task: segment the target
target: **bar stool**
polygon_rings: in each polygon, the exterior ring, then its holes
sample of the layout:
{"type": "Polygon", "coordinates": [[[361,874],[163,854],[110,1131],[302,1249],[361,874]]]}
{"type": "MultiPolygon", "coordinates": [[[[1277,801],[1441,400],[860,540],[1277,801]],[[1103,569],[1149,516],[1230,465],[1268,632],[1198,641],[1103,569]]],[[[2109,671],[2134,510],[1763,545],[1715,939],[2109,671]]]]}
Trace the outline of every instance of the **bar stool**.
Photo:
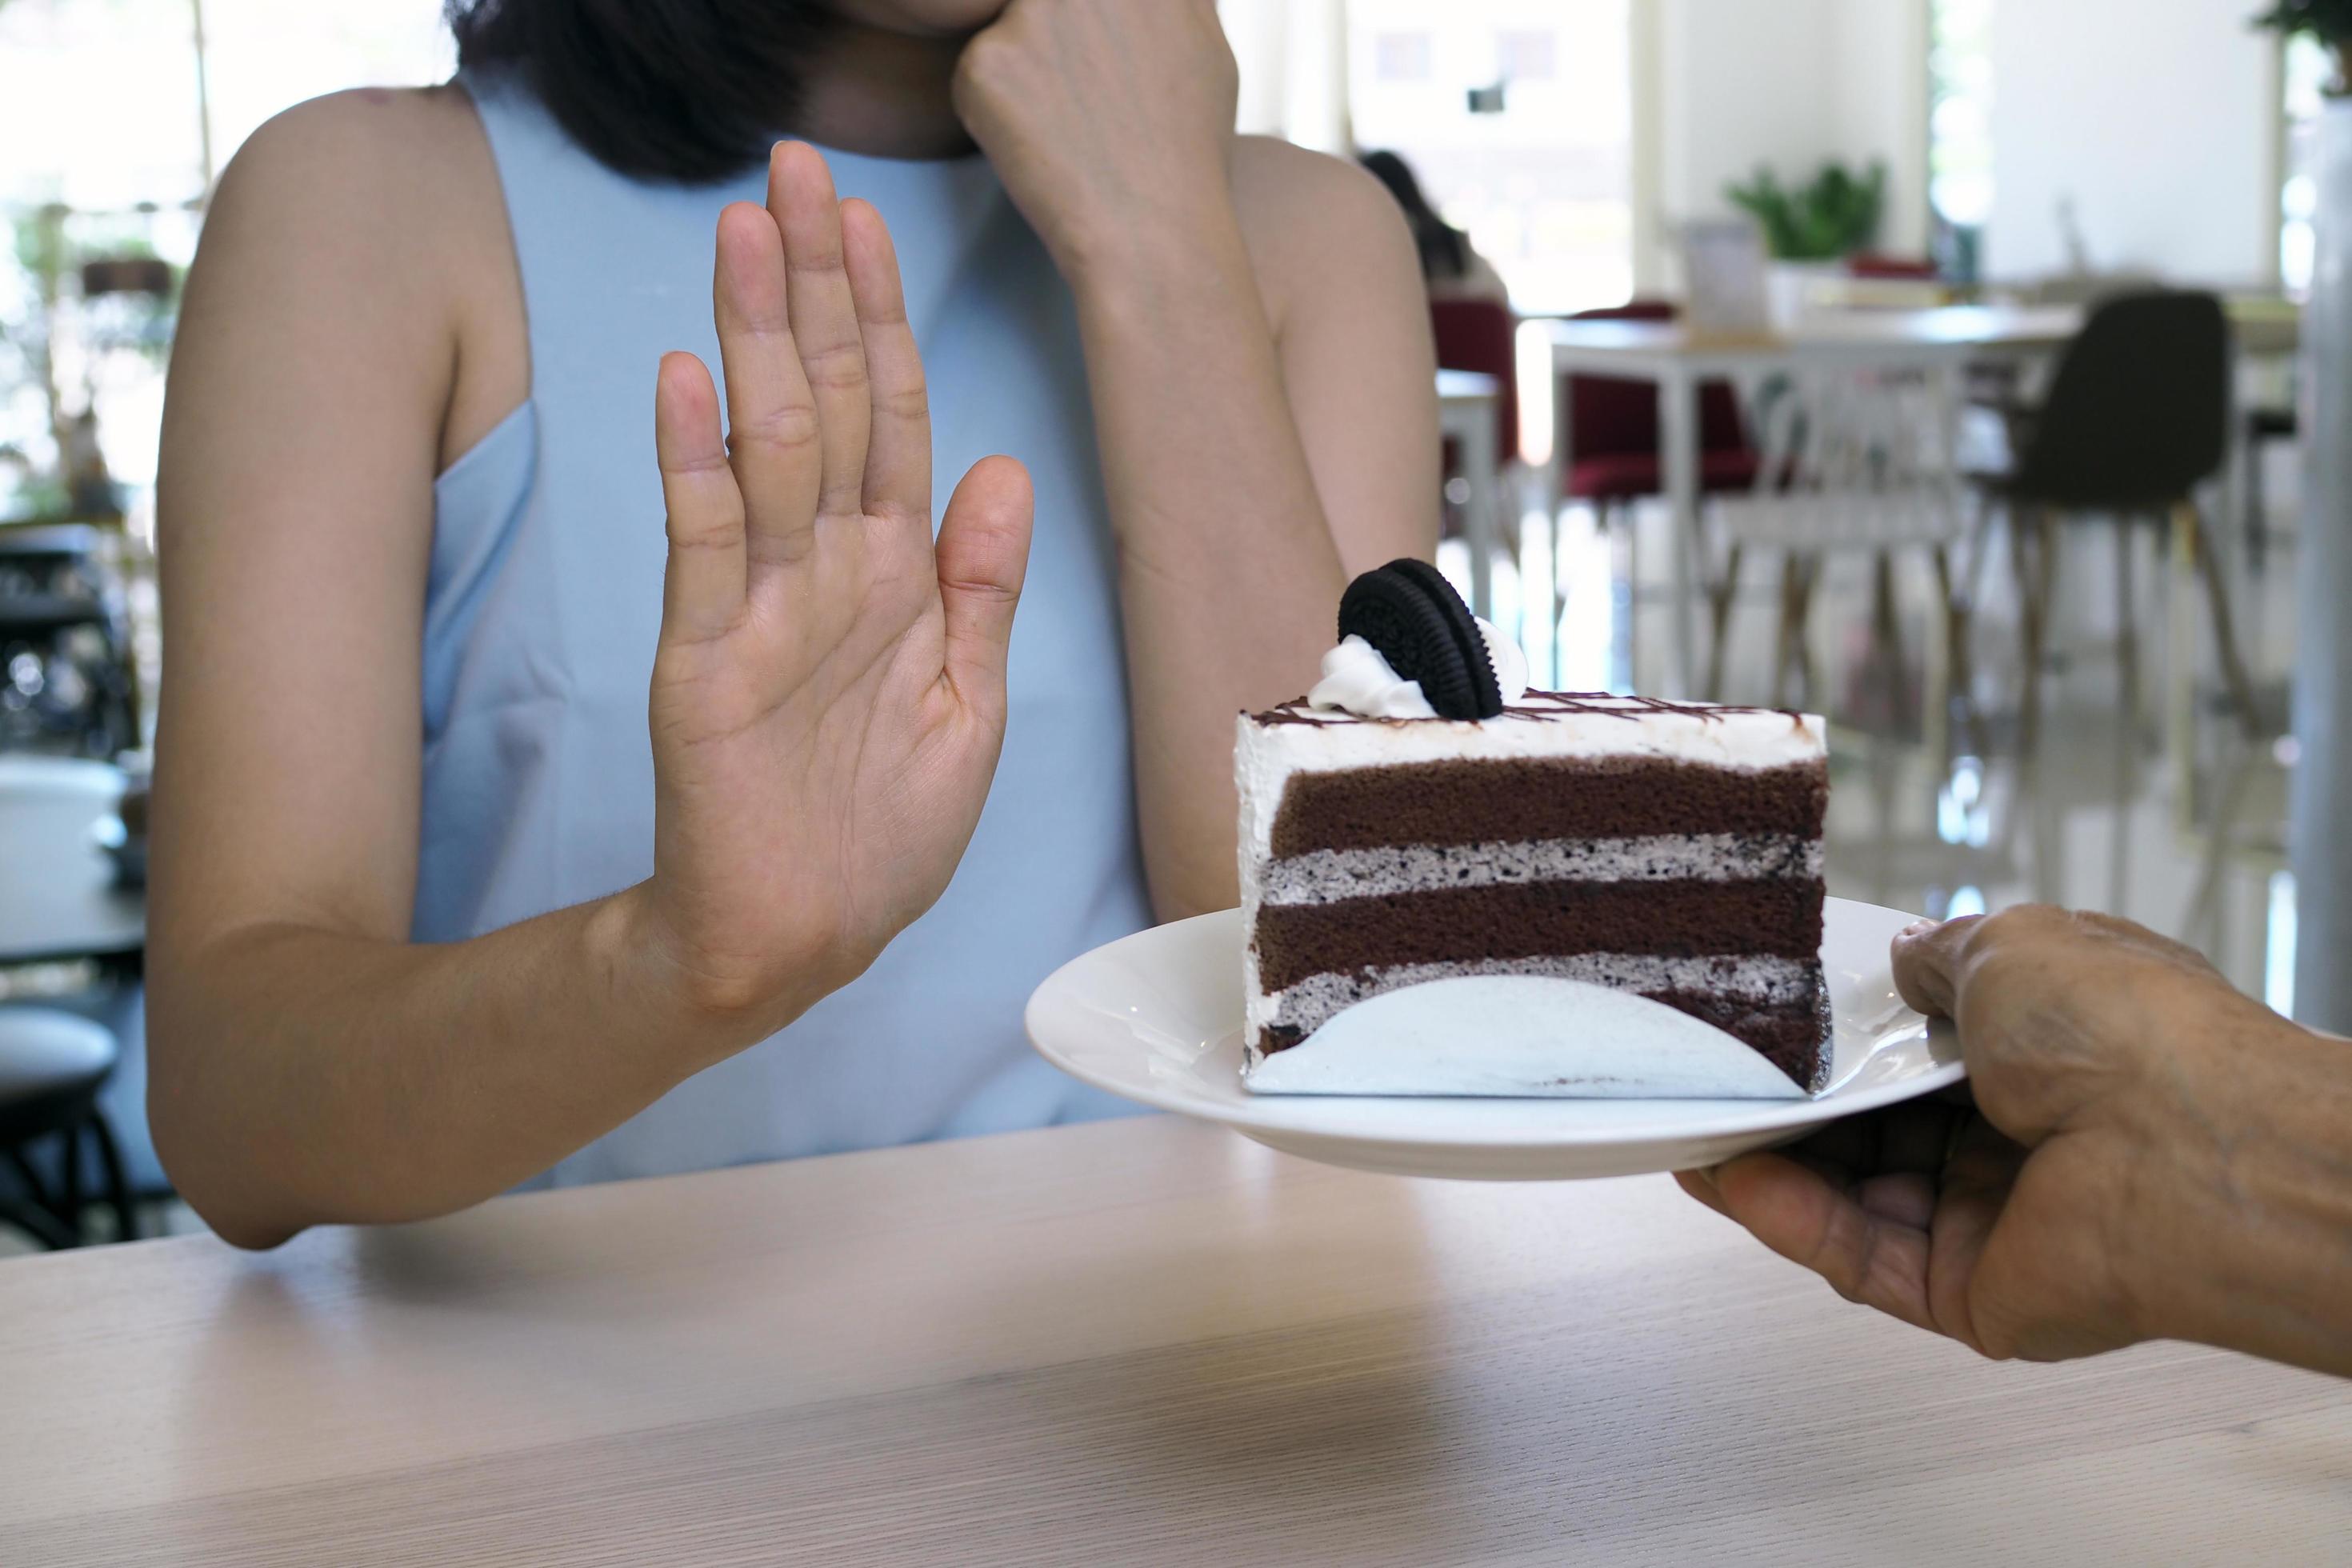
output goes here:
{"type": "Polygon", "coordinates": [[[85,1139],[94,1144],[121,1240],[137,1237],[137,1220],[119,1148],[97,1102],[98,1093],[116,1066],[120,1047],[109,1029],[78,1015],[47,1007],[0,1006],[0,1153],[26,1189],[23,1199],[0,1196],[0,1219],[54,1249],[81,1246],[82,1156],[85,1139]],[[52,1137],[62,1141],[54,1191],[28,1156],[28,1149],[52,1137]]]}

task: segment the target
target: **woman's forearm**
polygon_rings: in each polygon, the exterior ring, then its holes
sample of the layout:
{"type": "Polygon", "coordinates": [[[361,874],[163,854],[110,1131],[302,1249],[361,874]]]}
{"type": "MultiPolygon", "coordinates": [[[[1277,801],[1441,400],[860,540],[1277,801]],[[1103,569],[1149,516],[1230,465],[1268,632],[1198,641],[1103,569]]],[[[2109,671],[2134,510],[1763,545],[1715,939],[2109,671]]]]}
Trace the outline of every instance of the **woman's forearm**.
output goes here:
{"type": "Polygon", "coordinates": [[[651,936],[635,889],[454,944],[406,944],[284,923],[234,931],[186,952],[160,952],[152,971],[150,1112],[157,1144],[176,1186],[218,1233],[242,1247],[272,1247],[310,1224],[406,1221],[450,1212],[506,1190],[615,1126],[688,1075],[760,1037],[778,1019],[733,1017],[703,1006],[651,936]]]}
{"type": "Polygon", "coordinates": [[[1073,268],[1107,489],[1118,542],[1143,850],[1156,911],[1165,920],[1230,906],[1235,890],[1231,737],[1234,713],[1297,696],[1330,640],[1329,612],[1344,585],[1343,568],[1286,399],[1276,344],[1238,224],[1228,212],[1173,243],[1137,235],[1117,253],[1073,268]]]}

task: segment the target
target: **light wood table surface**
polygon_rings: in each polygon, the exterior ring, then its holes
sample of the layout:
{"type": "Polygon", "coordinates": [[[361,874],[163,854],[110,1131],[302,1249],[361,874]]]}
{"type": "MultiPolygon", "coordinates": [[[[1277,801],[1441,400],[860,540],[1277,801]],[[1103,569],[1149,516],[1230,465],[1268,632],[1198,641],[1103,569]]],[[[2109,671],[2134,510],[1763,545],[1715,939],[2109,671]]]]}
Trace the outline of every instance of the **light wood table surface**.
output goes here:
{"type": "Polygon", "coordinates": [[[2173,1344],[2063,1367],[1995,1365],[1846,1304],[1656,1178],[1591,1184],[1481,1186],[1356,1175],[1288,1160],[1204,1126],[1148,1119],[502,1200],[456,1219],[393,1230],[317,1232],[261,1258],[197,1237],[0,1263],[0,1560],[11,1563],[2340,1563],[2352,1538],[2352,1385],[2173,1344]]]}

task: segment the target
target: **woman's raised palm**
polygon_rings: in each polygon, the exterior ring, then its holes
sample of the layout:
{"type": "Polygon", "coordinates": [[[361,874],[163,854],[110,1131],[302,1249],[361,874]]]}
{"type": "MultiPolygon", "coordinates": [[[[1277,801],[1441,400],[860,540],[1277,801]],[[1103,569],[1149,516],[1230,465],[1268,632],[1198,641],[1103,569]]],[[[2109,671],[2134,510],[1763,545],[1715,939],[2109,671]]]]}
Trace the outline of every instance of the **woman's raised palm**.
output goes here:
{"type": "Polygon", "coordinates": [[[932,540],[930,438],[924,379],[886,227],[865,203],[838,201],[820,155],[791,142],[772,153],[767,206],[733,204],[719,218],[714,305],[729,397],[726,439],[709,373],[688,353],[664,357],[656,420],[670,540],[663,620],[649,705],[657,791],[654,929],[708,1006],[775,1025],[859,972],[944,889],[973,831],[1002,746],[1006,650],[1030,539],[1032,500],[1025,470],[1007,458],[984,460],[965,476],[932,540]]]}

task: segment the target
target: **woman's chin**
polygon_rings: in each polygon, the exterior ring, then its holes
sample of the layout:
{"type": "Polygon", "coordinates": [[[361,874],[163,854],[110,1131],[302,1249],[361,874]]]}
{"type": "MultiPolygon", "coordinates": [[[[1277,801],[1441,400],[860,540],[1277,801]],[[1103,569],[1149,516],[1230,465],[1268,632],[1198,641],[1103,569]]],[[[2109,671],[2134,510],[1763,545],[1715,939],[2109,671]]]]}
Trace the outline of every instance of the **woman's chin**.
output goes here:
{"type": "Polygon", "coordinates": [[[898,32],[927,36],[959,37],[975,32],[992,23],[1006,8],[1011,0],[835,0],[835,13],[849,22],[898,32]]]}

